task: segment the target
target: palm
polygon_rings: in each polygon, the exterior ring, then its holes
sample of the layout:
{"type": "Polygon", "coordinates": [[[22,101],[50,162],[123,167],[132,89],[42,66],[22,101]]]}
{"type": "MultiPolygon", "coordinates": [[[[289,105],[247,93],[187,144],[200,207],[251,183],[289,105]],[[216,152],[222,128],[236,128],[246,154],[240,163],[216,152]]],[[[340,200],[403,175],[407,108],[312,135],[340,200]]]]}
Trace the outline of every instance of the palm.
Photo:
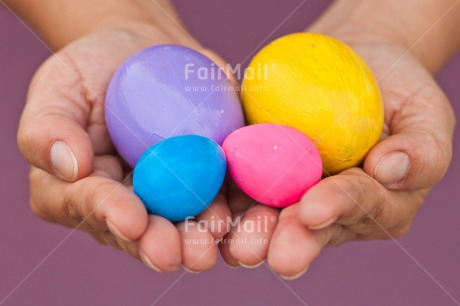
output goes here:
{"type": "MultiPolygon", "coordinates": [[[[429,154],[425,154],[423,162],[427,169],[419,169],[419,178],[409,177],[399,184],[392,184],[386,185],[385,179],[379,179],[380,182],[390,189],[399,189],[404,183],[414,185],[409,188],[402,189],[420,190],[429,188],[442,178],[449,165],[451,154],[451,141],[453,126],[455,121],[452,109],[445,96],[428,70],[404,48],[390,44],[373,44],[369,45],[352,45],[367,62],[373,71],[382,93],[385,111],[384,129],[381,140],[393,135],[393,139],[402,138],[406,135],[410,135],[409,141],[415,146],[425,146],[429,144],[421,141],[427,137],[433,150],[442,155],[443,163],[438,163],[436,169],[431,169],[427,164],[436,163],[435,159],[430,159],[429,154]]],[[[373,148],[366,159],[364,166],[365,171],[372,175],[371,169],[375,169],[375,157],[387,144],[381,142],[373,148]]]]}
{"type": "Polygon", "coordinates": [[[442,99],[442,95],[429,72],[405,49],[396,45],[386,44],[362,45],[354,44],[353,47],[366,61],[372,70],[380,88],[384,104],[385,112],[385,122],[382,136],[385,137],[397,130],[399,125],[404,125],[404,118],[400,116],[402,112],[410,111],[413,106],[422,107],[429,107],[429,111],[436,111],[436,107],[440,107],[444,110],[450,106],[441,104],[436,101],[442,99]]]}
{"type": "MultiPolygon", "coordinates": [[[[23,121],[28,121],[28,115],[33,113],[34,104],[53,99],[47,110],[62,117],[71,118],[71,122],[66,122],[68,135],[67,144],[80,152],[75,152],[79,160],[79,173],[75,183],[65,183],[44,171],[33,167],[31,173],[32,207],[37,214],[48,220],[73,227],[77,226],[89,231],[99,241],[111,245],[139,258],[155,269],[163,271],[173,271],[179,268],[181,264],[186,268],[199,271],[210,268],[217,260],[217,249],[213,240],[220,238],[226,230],[225,227],[204,231],[195,226],[188,231],[184,229],[184,223],[174,224],[158,216],[148,215],[140,200],[136,197],[130,188],[130,171],[118,156],[112,144],[105,124],[104,111],[104,102],[105,92],[111,77],[117,68],[126,58],[139,50],[151,45],[166,43],[181,43],[159,32],[149,35],[144,31],[136,31],[113,29],[97,32],[74,42],[48,60],[38,72],[30,89],[30,96],[37,98],[27,106],[23,121]],[[197,238],[200,244],[185,244],[189,237],[197,238]],[[60,194],[54,198],[45,194],[60,194]]],[[[196,221],[204,219],[225,219],[229,212],[223,195],[219,195],[209,209],[196,217],[196,221]]],[[[43,124],[49,124],[49,116],[43,120],[43,124]]],[[[194,48],[194,43],[190,42],[189,46],[194,48]]]]}
{"type": "Polygon", "coordinates": [[[56,76],[55,82],[59,82],[62,93],[79,93],[80,95],[75,94],[69,102],[81,109],[85,110],[81,119],[85,122],[88,133],[92,141],[95,155],[112,154],[114,153],[105,125],[104,112],[104,106],[105,92],[111,77],[120,64],[130,55],[150,45],[164,43],[175,43],[171,40],[164,37],[149,38],[126,32],[107,30],[80,39],[65,48],[57,55],[54,68],[60,75],[56,76]]]}
{"type": "Polygon", "coordinates": [[[389,238],[400,236],[407,231],[413,218],[431,186],[441,178],[448,166],[451,152],[450,139],[452,132],[454,119],[449,104],[428,71],[403,48],[389,44],[351,44],[349,44],[364,58],[374,73],[382,94],[385,111],[385,122],[381,140],[368,154],[362,168],[354,168],[346,170],[335,176],[324,179],[307,193],[300,202],[280,211],[260,205],[255,205],[236,188],[228,197],[232,212],[237,215],[245,215],[244,220],[256,220],[258,215],[268,215],[277,218],[278,222],[268,227],[268,232],[229,234],[229,238],[237,236],[244,238],[257,236],[269,238],[270,242],[264,245],[222,245],[221,249],[224,259],[231,265],[242,263],[249,265],[255,265],[267,258],[271,268],[282,275],[294,276],[304,272],[325,245],[337,245],[350,240],[389,238]],[[406,151],[411,154],[412,170],[406,178],[396,183],[390,182],[394,173],[376,176],[376,167],[381,157],[394,150],[406,151]],[[435,163],[440,153],[445,162],[435,163]],[[432,147],[427,149],[428,142],[432,147]],[[415,147],[419,152],[413,152],[415,147]]]}

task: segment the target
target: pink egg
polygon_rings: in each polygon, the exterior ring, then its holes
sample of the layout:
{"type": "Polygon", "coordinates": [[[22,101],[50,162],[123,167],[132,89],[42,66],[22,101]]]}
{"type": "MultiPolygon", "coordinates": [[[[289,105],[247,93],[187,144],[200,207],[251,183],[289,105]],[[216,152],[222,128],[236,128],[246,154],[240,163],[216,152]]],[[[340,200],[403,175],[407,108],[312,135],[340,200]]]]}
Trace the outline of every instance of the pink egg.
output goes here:
{"type": "Polygon", "coordinates": [[[237,185],[249,196],[260,203],[275,207],[286,207],[299,201],[306,191],[318,182],[322,175],[322,164],[320,155],[313,142],[301,132],[291,127],[274,124],[257,124],[240,128],[228,136],[222,145],[227,158],[227,164],[229,173],[237,185]]]}

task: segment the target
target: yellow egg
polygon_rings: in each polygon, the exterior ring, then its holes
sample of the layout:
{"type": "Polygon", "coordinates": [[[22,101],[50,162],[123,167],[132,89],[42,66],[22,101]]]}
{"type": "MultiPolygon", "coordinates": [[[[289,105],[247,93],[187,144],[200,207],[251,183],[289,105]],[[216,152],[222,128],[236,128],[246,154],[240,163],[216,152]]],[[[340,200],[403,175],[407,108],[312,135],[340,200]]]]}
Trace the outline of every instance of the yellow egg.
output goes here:
{"type": "Polygon", "coordinates": [[[383,105],[377,84],[369,68],[356,52],[342,42],[324,35],[308,33],[297,33],[288,35],[274,41],[261,50],[252,60],[246,72],[242,86],[242,100],[246,118],[249,124],[264,123],[273,123],[289,125],[303,132],[313,140],[322,157],[324,173],[330,175],[360,164],[369,150],[375,145],[381,135],[383,124],[383,105]]]}

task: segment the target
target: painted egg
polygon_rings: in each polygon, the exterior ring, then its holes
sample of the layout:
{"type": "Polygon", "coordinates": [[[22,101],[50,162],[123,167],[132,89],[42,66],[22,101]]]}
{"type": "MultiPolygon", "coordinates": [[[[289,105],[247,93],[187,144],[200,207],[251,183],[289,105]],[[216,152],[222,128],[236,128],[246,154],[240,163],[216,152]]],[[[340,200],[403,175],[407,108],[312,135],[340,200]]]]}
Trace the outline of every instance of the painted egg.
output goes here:
{"type": "Polygon", "coordinates": [[[172,136],[194,134],[208,137],[221,144],[227,135],[237,128],[244,126],[244,119],[237,93],[223,71],[213,62],[204,55],[186,47],[175,45],[159,45],[142,50],[124,62],[114,75],[111,81],[106,95],[105,112],[107,127],[114,145],[119,153],[129,165],[134,166],[141,155],[151,146],[161,140],[172,136]]]}
{"type": "Polygon", "coordinates": [[[312,141],[302,133],[292,127],[274,124],[256,124],[239,129],[228,136],[223,145],[227,160],[228,170],[235,183],[249,196],[260,203],[275,207],[286,207],[299,201],[305,192],[319,181],[322,175],[322,169],[321,158],[318,151],[312,141]]]}
{"type": "Polygon", "coordinates": [[[292,126],[301,131],[314,141],[321,155],[325,174],[330,175],[360,164],[368,152],[380,138],[383,126],[383,106],[379,90],[371,71],[358,54],[345,44],[330,37],[318,34],[298,33],[285,36],[272,42],[260,51],[252,60],[248,69],[253,73],[247,73],[242,85],[242,98],[243,106],[248,123],[274,123],[292,126]]]}
{"type": "Polygon", "coordinates": [[[174,222],[184,220],[188,217],[194,217],[206,209],[216,196],[223,182],[226,171],[226,162],[225,155],[221,147],[211,139],[195,135],[185,135],[170,138],[160,141],[147,150],[138,161],[134,169],[133,182],[134,191],[141,199],[149,212],[166,218],[174,222]]]}

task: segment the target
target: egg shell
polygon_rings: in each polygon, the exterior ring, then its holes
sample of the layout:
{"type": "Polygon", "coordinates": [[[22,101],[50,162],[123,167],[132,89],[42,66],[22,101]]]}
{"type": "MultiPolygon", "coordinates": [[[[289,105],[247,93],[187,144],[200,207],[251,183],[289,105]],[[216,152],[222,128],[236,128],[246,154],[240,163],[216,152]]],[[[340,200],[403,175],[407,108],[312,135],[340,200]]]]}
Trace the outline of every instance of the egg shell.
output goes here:
{"type": "Polygon", "coordinates": [[[138,161],[134,169],[133,182],[134,191],[141,199],[149,212],[166,218],[174,222],[182,221],[189,217],[194,217],[203,211],[214,199],[222,185],[226,171],[226,161],[224,152],[218,144],[210,139],[201,136],[191,135],[171,137],[159,142],[146,151],[138,161]]]}
{"type": "Polygon", "coordinates": [[[274,124],[256,124],[239,129],[228,136],[223,145],[227,160],[228,171],[235,182],[245,193],[255,200],[266,205],[276,207],[286,207],[299,201],[306,191],[314,185],[321,179],[322,171],[321,157],[313,142],[305,135],[292,127],[274,124]]]}
{"type": "Polygon", "coordinates": [[[226,77],[225,73],[210,59],[194,50],[179,45],[158,45],[140,51],[125,61],[115,73],[109,85],[106,96],[105,109],[105,114],[108,130],[114,145],[119,153],[127,163],[133,167],[144,151],[154,144],[161,140],[172,136],[194,134],[208,137],[221,144],[227,135],[237,128],[244,126],[244,119],[239,99],[231,83],[226,77]]]}
{"type": "Polygon", "coordinates": [[[360,165],[368,152],[378,141],[382,133],[384,115],[383,106],[379,89],[370,69],[361,57],[350,47],[334,38],[319,34],[307,33],[295,33],[280,38],[265,46],[251,61],[249,68],[260,73],[249,75],[243,79],[241,96],[246,117],[249,124],[270,123],[289,125],[301,131],[311,139],[314,139],[323,161],[324,174],[331,175],[348,168],[360,165]]]}

